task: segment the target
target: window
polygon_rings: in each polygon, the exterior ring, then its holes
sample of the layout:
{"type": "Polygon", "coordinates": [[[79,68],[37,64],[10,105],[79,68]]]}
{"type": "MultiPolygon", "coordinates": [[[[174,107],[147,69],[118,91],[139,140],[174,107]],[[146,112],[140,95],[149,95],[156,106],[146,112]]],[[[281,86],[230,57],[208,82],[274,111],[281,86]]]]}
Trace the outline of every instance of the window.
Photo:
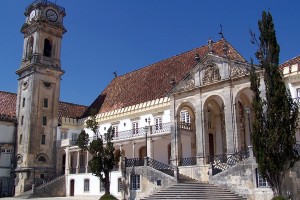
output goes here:
{"type": "Polygon", "coordinates": [[[44,156],[40,156],[38,159],[39,162],[46,162],[47,161],[45,157],[44,156]]]}
{"type": "Polygon", "coordinates": [[[44,108],[48,108],[48,99],[46,98],[44,98],[43,105],[44,108]]]}
{"type": "Polygon", "coordinates": [[[84,179],[84,192],[89,192],[90,188],[89,187],[89,179],[84,179]]]}
{"type": "Polygon", "coordinates": [[[182,129],[191,130],[191,121],[189,113],[187,110],[182,110],[180,113],[180,128],[182,129]]]}
{"type": "Polygon", "coordinates": [[[99,179],[100,191],[100,192],[104,192],[105,191],[103,182],[100,180],[99,179]]]}
{"type": "Polygon", "coordinates": [[[40,178],[43,179],[45,178],[45,174],[40,174],[40,178]]]}
{"type": "Polygon", "coordinates": [[[157,117],[156,119],[155,117],[155,130],[161,130],[162,128],[162,118],[161,117],[157,117]]]}
{"type": "Polygon", "coordinates": [[[41,144],[45,145],[43,144],[45,144],[46,135],[44,134],[42,134],[41,140],[41,144]]]}
{"type": "Polygon", "coordinates": [[[138,134],[138,122],[133,122],[132,124],[132,128],[133,134],[138,134]]]}
{"type": "Polygon", "coordinates": [[[78,138],[78,134],[76,133],[72,133],[72,141],[76,142],[78,138]]]}
{"type": "Polygon", "coordinates": [[[112,127],[113,137],[116,137],[117,139],[118,135],[118,126],[114,126],[112,127]]]}
{"type": "Polygon", "coordinates": [[[19,143],[20,144],[22,144],[22,134],[20,134],[19,143]]]}
{"type": "Polygon", "coordinates": [[[130,180],[130,190],[140,190],[140,175],[132,174],[131,173],[130,180]]]}
{"type": "Polygon", "coordinates": [[[42,125],[45,126],[47,125],[47,117],[45,116],[43,116],[42,121],[42,125]]]}
{"type": "Polygon", "coordinates": [[[22,105],[22,107],[25,107],[25,98],[23,98],[22,105]]]}
{"type": "Polygon", "coordinates": [[[182,110],[180,114],[181,118],[181,122],[188,123],[190,123],[190,116],[188,112],[189,111],[184,110],[183,111],[182,110]]]}
{"type": "Polygon", "coordinates": [[[268,183],[259,173],[258,169],[256,169],[257,184],[257,187],[260,188],[268,188],[269,187],[268,183]]]}
{"type": "Polygon", "coordinates": [[[21,119],[21,125],[23,125],[24,121],[24,116],[22,116],[21,119]]]}
{"type": "Polygon", "coordinates": [[[43,55],[47,57],[51,57],[52,55],[51,56],[52,49],[52,45],[49,39],[45,39],[44,42],[44,50],[43,55]]]}
{"type": "Polygon", "coordinates": [[[120,178],[118,178],[118,192],[121,192],[122,190],[122,179],[120,178]]]}

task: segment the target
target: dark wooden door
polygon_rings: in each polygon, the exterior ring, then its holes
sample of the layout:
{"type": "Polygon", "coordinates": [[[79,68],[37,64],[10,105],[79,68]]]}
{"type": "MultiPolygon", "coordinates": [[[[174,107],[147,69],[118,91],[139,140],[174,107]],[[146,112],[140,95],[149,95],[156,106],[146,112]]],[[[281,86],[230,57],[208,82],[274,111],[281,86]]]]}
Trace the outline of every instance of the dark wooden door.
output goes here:
{"type": "Polygon", "coordinates": [[[211,133],[209,133],[209,153],[210,155],[214,155],[215,154],[214,151],[214,135],[211,133]]]}
{"type": "Polygon", "coordinates": [[[70,196],[74,196],[74,188],[75,180],[71,180],[70,183],[70,196]]]}

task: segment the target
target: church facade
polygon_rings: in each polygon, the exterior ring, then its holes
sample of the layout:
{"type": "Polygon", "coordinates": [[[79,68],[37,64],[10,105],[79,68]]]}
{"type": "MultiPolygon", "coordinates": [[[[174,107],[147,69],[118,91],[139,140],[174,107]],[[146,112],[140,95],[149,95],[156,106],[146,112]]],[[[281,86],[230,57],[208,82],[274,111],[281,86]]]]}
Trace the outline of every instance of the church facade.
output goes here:
{"type": "MultiPolygon", "coordinates": [[[[45,182],[53,180],[63,181],[62,196],[98,196],[104,193],[104,188],[98,178],[92,175],[88,166],[91,155],[80,150],[76,144],[77,138],[82,129],[86,128],[85,121],[93,110],[97,111],[96,118],[99,124],[99,132],[104,135],[111,126],[116,157],[121,157],[116,162],[115,168],[111,173],[111,193],[120,198],[138,199],[176,183],[181,175],[203,182],[221,186],[249,199],[271,199],[272,192],[265,181],[259,175],[251,149],[251,122],[253,118],[251,110],[252,93],[250,89],[249,74],[250,64],[223,38],[215,42],[210,39],[207,44],[121,76],[116,76],[90,106],[79,105],[59,101],[60,89],[60,80],[64,73],[60,60],[61,41],[66,30],[63,23],[65,9],[51,2],[38,0],[27,7],[25,12],[26,20],[20,31],[24,34],[24,45],[21,66],[17,71],[18,77],[18,94],[0,92],[0,135],[9,135],[10,139],[1,146],[0,164],[6,153],[10,153],[15,176],[7,179],[7,190],[19,195],[30,190],[39,192],[45,182]]],[[[280,67],[293,97],[297,99],[300,95],[299,56],[284,63],[280,67]]],[[[295,196],[300,195],[298,187],[300,183],[296,168],[291,172],[287,182],[287,190],[295,196]]],[[[10,167],[2,173],[4,177],[10,174],[10,167]]],[[[92,132],[86,130],[92,141],[94,137],[92,132]]],[[[300,142],[299,129],[295,138],[300,142]]],[[[0,165],[1,172],[7,164],[0,165]]]]}

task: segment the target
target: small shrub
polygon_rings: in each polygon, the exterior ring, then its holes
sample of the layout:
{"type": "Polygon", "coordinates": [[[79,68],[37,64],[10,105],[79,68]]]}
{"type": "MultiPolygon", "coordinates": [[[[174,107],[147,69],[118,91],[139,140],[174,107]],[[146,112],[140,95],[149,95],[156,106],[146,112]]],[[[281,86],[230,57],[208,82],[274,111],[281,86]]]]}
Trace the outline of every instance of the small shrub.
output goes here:
{"type": "Polygon", "coordinates": [[[110,194],[103,194],[105,195],[101,196],[99,200],[119,200],[117,198],[110,194]]]}
{"type": "Polygon", "coordinates": [[[281,196],[275,196],[277,197],[273,197],[272,200],[287,200],[285,197],[281,196]]]}

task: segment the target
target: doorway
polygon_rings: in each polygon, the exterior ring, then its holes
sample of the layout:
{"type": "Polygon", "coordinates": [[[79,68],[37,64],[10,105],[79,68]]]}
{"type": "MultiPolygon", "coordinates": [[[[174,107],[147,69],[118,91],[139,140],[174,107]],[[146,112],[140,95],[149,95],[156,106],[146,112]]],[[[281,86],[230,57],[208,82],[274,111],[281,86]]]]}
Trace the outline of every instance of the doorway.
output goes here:
{"type": "Polygon", "coordinates": [[[70,183],[70,196],[74,196],[74,188],[75,180],[71,180],[70,183]]]}

